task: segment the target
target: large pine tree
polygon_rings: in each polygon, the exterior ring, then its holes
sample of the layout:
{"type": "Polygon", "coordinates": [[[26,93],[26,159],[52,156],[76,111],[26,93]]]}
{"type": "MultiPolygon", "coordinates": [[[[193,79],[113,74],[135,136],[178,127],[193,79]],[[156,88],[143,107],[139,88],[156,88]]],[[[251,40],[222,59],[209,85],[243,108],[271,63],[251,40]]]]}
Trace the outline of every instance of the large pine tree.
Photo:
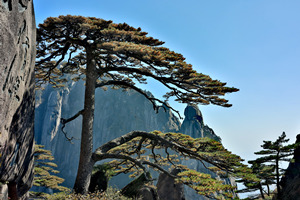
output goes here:
{"type": "Polygon", "coordinates": [[[66,123],[81,115],[83,116],[82,125],[81,148],[79,166],[76,180],[74,188],[76,192],[87,193],[90,178],[95,161],[92,157],[93,127],[95,99],[95,92],[96,88],[108,86],[112,86],[116,88],[132,89],[142,94],[152,103],[154,108],[157,109],[157,103],[163,103],[163,100],[150,96],[141,89],[135,85],[135,83],[146,84],[148,79],[153,79],[168,89],[165,98],[175,97],[175,100],[184,103],[188,103],[213,104],[225,107],[231,106],[226,99],[222,98],[225,94],[238,91],[238,89],[231,87],[226,87],[226,83],[211,79],[209,76],[196,72],[191,65],[185,62],[185,58],[181,54],[174,52],[163,46],[164,42],[149,36],[139,28],[132,27],[125,23],[118,24],[105,20],[92,17],[72,16],[49,17],[42,23],[37,30],[37,51],[36,72],[37,84],[42,85],[48,82],[56,86],[59,86],[66,81],[64,74],[70,74],[73,80],[84,79],[86,84],[85,92],[84,109],[80,111],[73,116],[62,122],[66,123]]]}

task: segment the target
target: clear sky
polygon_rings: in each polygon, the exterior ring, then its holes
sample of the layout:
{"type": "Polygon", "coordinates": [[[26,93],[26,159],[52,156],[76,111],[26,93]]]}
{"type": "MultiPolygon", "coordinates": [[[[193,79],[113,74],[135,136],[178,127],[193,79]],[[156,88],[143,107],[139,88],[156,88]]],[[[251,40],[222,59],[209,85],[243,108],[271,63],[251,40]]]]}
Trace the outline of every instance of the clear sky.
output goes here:
{"type": "MultiPolygon", "coordinates": [[[[34,2],[37,25],[48,17],[68,14],[98,17],[120,23],[126,22],[130,25],[141,28],[152,36],[166,42],[165,46],[177,52],[182,53],[198,72],[210,75],[214,79],[218,79],[240,89],[240,91],[226,96],[234,106],[230,108],[225,108],[214,106],[200,106],[206,124],[213,128],[217,135],[222,137],[224,146],[236,154],[247,160],[255,158],[253,152],[259,150],[263,140],[275,140],[284,130],[293,143],[300,129],[300,0],[294,0],[206,0],[116,0],[112,1],[94,0],[38,0],[34,2]]],[[[146,87],[156,95],[162,95],[154,85],[146,87]]],[[[185,106],[175,105],[182,113],[185,106]]]]}

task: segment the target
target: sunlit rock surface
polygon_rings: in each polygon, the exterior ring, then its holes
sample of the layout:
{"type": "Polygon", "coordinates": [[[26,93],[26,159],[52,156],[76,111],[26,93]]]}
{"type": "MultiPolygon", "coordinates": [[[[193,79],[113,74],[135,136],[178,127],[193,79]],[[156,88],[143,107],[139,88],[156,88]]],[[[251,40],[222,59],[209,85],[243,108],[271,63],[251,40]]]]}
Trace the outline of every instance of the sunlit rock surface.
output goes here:
{"type": "MultiPolygon", "coordinates": [[[[17,189],[17,194],[19,198],[26,198],[26,194],[32,184],[33,174],[33,159],[32,159],[34,136],[33,126],[34,120],[34,74],[35,52],[35,38],[36,38],[34,14],[32,0],[23,1],[11,0],[2,0],[0,3],[0,151],[1,155],[0,160],[0,182],[9,182],[9,189],[17,189]]],[[[2,200],[8,197],[1,197],[2,200]]]]}

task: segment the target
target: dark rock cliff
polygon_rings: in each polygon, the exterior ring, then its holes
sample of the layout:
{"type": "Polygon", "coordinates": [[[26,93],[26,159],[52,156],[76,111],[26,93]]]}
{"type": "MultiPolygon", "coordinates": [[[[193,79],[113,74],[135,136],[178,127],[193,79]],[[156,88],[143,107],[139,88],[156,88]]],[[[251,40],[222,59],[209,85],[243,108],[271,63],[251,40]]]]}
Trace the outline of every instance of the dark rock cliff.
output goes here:
{"type": "MultiPolygon", "coordinates": [[[[8,183],[8,188],[11,199],[25,199],[27,192],[32,185],[33,173],[33,161],[32,157],[34,140],[33,139],[34,133],[33,129],[34,115],[34,74],[35,52],[35,23],[33,5],[31,0],[24,1],[10,0],[0,1],[0,81],[0,151],[1,155],[0,160],[0,182],[8,183]]],[[[8,195],[2,195],[0,199],[6,199],[8,195]]],[[[4,190],[3,194],[8,194],[4,190]]]]}
{"type": "MultiPolygon", "coordinates": [[[[295,149],[293,158],[293,162],[290,162],[290,163],[280,183],[280,184],[282,188],[282,196],[277,199],[280,199],[285,200],[300,199],[300,146],[295,149]]],[[[296,143],[300,143],[300,134],[298,135],[297,136],[296,143]]]]}

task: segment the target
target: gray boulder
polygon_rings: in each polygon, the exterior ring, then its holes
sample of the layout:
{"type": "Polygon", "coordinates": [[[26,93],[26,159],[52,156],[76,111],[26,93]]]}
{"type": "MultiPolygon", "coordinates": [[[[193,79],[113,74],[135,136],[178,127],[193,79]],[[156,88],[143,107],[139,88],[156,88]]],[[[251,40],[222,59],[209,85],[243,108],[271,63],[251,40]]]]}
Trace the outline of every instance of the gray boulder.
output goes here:
{"type": "MultiPolygon", "coordinates": [[[[157,184],[157,189],[158,195],[161,200],[185,200],[184,189],[184,188],[183,184],[175,184],[175,182],[174,178],[171,177],[164,173],[161,173],[159,176],[157,184]]],[[[177,169],[173,169],[171,173],[173,175],[177,175],[180,171],[177,169]]]]}

